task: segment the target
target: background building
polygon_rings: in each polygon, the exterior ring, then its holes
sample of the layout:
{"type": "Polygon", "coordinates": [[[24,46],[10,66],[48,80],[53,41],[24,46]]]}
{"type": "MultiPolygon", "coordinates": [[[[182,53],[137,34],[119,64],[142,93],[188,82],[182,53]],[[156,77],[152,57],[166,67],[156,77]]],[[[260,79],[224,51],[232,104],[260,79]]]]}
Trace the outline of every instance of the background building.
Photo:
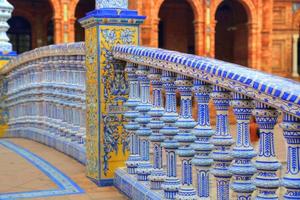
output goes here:
{"type": "MultiPolygon", "coordinates": [[[[146,15],[147,19],[141,27],[140,41],[142,45],[158,47],[212,57],[244,65],[261,70],[288,77],[297,76],[300,69],[299,41],[300,0],[182,0],[129,0],[130,9],[138,10],[139,14],[146,15]]],[[[13,16],[9,21],[11,27],[8,33],[13,44],[14,49],[19,53],[41,46],[56,43],[83,41],[84,37],[84,32],[77,20],[85,15],[85,13],[94,9],[94,0],[8,0],[15,8],[13,16]]]]}

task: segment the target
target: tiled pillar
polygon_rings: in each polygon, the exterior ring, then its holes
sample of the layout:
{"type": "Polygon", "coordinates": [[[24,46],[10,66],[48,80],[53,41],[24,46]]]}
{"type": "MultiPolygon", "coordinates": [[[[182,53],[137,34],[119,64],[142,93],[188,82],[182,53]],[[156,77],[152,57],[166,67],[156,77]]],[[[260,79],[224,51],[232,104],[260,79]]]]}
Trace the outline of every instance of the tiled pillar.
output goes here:
{"type": "Polygon", "coordinates": [[[276,173],[279,168],[280,170],[281,165],[276,157],[275,151],[274,140],[274,127],[277,121],[278,113],[276,110],[263,103],[259,102],[255,102],[256,106],[255,111],[254,109],[253,113],[256,118],[256,121],[259,127],[260,135],[259,151],[258,156],[255,162],[255,165],[257,169],[257,174],[254,180],[254,183],[258,191],[256,198],[256,200],[268,199],[277,200],[278,196],[276,192],[280,185],[280,180],[276,173]]]}
{"type": "Polygon", "coordinates": [[[232,174],[229,170],[230,164],[233,158],[232,157],[230,148],[234,141],[229,131],[229,123],[228,114],[229,104],[232,97],[229,91],[223,88],[218,86],[214,86],[213,94],[212,92],[211,96],[212,96],[217,113],[216,114],[216,132],[211,141],[214,144],[215,148],[212,154],[212,156],[214,163],[211,173],[215,176],[217,183],[217,200],[230,200],[229,191],[229,185],[232,174]]]}
{"type": "Polygon", "coordinates": [[[129,86],[129,98],[124,105],[128,108],[128,112],[127,110],[124,114],[124,116],[130,121],[124,126],[129,133],[130,141],[130,154],[128,159],[126,162],[128,174],[136,174],[136,168],[138,167],[138,163],[142,160],[139,154],[139,147],[138,149],[139,143],[138,138],[136,134],[136,131],[140,128],[139,124],[134,120],[138,117],[139,117],[139,113],[136,109],[140,101],[140,90],[139,86],[138,77],[136,73],[136,66],[135,66],[131,63],[127,63],[126,68],[125,70],[128,76],[129,86]]]}
{"type": "Polygon", "coordinates": [[[253,148],[250,141],[250,126],[249,126],[251,114],[254,107],[254,103],[252,99],[249,98],[244,95],[237,93],[233,93],[233,101],[230,103],[233,107],[234,111],[237,121],[237,137],[236,144],[232,151],[232,155],[234,159],[231,166],[230,170],[233,175],[233,181],[231,187],[237,194],[237,200],[251,200],[251,196],[253,191],[255,190],[255,186],[252,182],[252,176],[255,174],[256,170],[251,160],[251,159],[257,155],[253,148]]]}
{"type": "Polygon", "coordinates": [[[286,159],[287,161],[286,172],[284,176],[282,181],[283,185],[286,189],[286,192],[283,197],[285,200],[294,199],[300,199],[300,119],[287,113],[284,113],[283,121],[280,125],[284,132],[284,136],[286,140],[287,144],[287,155],[286,159]]]}
{"type": "Polygon", "coordinates": [[[165,179],[165,173],[163,169],[162,147],[161,144],[164,141],[165,137],[160,131],[164,126],[164,124],[161,118],[164,114],[163,101],[162,89],[161,70],[153,68],[151,67],[149,77],[151,82],[152,90],[152,109],[148,112],[152,119],[148,125],[152,129],[152,133],[149,138],[153,147],[153,170],[149,179],[151,182],[151,189],[157,190],[161,190],[161,185],[165,179]]]}
{"type": "Polygon", "coordinates": [[[213,163],[213,159],[212,159],[210,154],[214,147],[210,140],[215,131],[211,129],[210,118],[210,113],[209,106],[210,94],[212,91],[212,86],[209,84],[200,80],[195,79],[193,88],[195,95],[197,99],[198,109],[198,125],[194,128],[193,133],[197,138],[195,142],[192,146],[196,152],[196,154],[192,161],[193,165],[196,167],[197,173],[197,193],[200,198],[205,199],[210,199],[210,194],[209,177],[210,171],[209,173],[210,168],[213,163]]]}
{"type": "Polygon", "coordinates": [[[124,166],[129,153],[126,149],[128,144],[123,142],[128,136],[122,129],[123,120],[122,116],[123,112],[123,104],[127,99],[128,86],[126,83],[124,71],[125,66],[123,62],[114,60],[112,56],[112,48],[117,44],[138,45],[139,41],[139,25],[144,22],[145,17],[139,16],[136,11],[128,10],[126,0],[115,0],[111,1],[103,0],[96,0],[96,10],[89,12],[87,16],[81,19],[80,22],[85,29],[86,59],[86,111],[87,115],[86,128],[87,136],[86,134],[87,170],[87,176],[93,180],[99,185],[104,186],[113,184],[114,173],[117,168],[124,166]]]}
{"type": "Polygon", "coordinates": [[[164,127],[159,131],[166,137],[162,145],[165,151],[166,155],[166,166],[167,176],[162,186],[164,191],[164,195],[166,199],[174,199],[179,189],[180,181],[177,177],[177,156],[176,151],[179,146],[179,144],[174,138],[177,134],[179,130],[176,126],[176,122],[178,118],[178,115],[176,109],[176,87],[174,83],[176,79],[176,74],[172,72],[167,71],[163,71],[162,75],[163,87],[165,91],[165,98],[166,96],[165,105],[165,111],[161,119],[164,123],[164,127]]]}
{"type": "Polygon", "coordinates": [[[150,163],[150,144],[149,137],[152,133],[152,131],[148,125],[151,120],[151,116],[148,114],[152,107],[150,95],[150,80],[148,77],[149,71],[149,67],[140,65],[138,67],[137,74],[140,86],[140,101],[136,109],[139,113],[139,116],[135,120],[140,126],[136,133],[138,137],[139,141],[139,147],[141,159],[142,161],[138,163],[138,168],[136,169],[137,177],[138,181],[147,181],[148,177],[151,173],[152,169],[152,165],[150,163]]]}
{"type": "Polygon", "coordinates": [[[177,75],[177,79],[175,83],[179,92],[181,97],[180,106],[180,114],[178,119],[176,125],[179,129],[179,133],[174,137],[180,144],[179,149],[178,147],[177,153],[181,162],[181,181],[182,185],[179,189],[179,191],[176,198],[179,199],[191,199],[189,200],[197,199],[196,191],[194,189],[192,185],[192,159],[195,154],[195,152],[191,145],[197,138],[192,134],[192,130],[197,124],[192,117],[192,88],[193,84],[192,79],[186,76],[182,75],[177,75]]]}

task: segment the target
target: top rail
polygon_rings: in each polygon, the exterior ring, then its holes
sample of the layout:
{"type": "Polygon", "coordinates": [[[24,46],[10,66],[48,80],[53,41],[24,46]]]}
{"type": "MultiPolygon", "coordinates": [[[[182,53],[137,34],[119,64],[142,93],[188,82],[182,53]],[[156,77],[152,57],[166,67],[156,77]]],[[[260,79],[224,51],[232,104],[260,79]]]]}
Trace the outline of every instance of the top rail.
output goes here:
{"type": "Polygon", "coordinates": [[[0,70],[0,74],[6,74],[8,73],[17,67],[28,62],[42,58],[56,56],[60,56],[81,55],[85,55],[85,46],[84,42],[77,42],[75,43],[69,43],[54,45],[46,46],[42,47],[23,53],[19,55],[8,63],[0,70]]]}
{"type": "Polygon", "coordinates": [[[284,112],[300,117],[300,83],[292,80],[273,75],[245,67],[238,65],[214,59],[193,55],[181,53],[174,51],[138,46],[122,45],[118,45],[113,48],[114,58],[141,65],[143,65],[170,71],[205,81],[245,95],[259,101],[267,104],[284,112]]]}

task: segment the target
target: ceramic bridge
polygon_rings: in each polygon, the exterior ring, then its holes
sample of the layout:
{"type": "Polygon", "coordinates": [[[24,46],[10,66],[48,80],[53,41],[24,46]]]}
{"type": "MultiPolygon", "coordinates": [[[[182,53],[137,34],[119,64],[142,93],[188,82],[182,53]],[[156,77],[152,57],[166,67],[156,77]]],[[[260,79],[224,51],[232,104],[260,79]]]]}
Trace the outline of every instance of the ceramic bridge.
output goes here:
{"type": "Polygon", "coordinates": [[[23,137],[38,141],[61,151],[86,165],[87,176],[100,186],[114,185],[131,199],[174,199],[191,200],[196,199],[239,200],[300,199],[300,83],[234,64],[195,55],[191,55],[162,49],[139,46],[139,26],[146,18],[127,8],[127,1],[100,1],[96,4],[97,8],[80,21],[86,32],[85,43],[60,44],[43,47],[15,56],[0,69],[1,83],[2,132],[8,137],[23,137]],[[287,153],[283,176],[278,175],[282,165],[277,158],[275,145],[276,135],[273,127],[279,122],[285,139],[282,143],[287,153]],[[250,142],[250,119],[254,115],[260,131],[259,147],[257,152],[250,142]],[[230,129],[229,119],[230,107],[236,120],[235,129],[230,129]],[[216,122],[215,126],[210,125],[213,117],[216,122]],[[197,111],[197,116],[193,116],[194,107],[197,111]],[[212,105],[216,112],[211,111],[212,105]],[[179,94],[180,100],[175,96],[179,94]]]}

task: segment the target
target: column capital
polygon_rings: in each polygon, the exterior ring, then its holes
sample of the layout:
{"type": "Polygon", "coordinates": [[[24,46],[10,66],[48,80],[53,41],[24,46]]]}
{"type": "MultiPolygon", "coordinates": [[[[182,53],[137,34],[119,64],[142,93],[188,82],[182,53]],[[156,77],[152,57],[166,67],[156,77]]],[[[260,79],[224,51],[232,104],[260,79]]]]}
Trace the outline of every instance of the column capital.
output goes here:
{"type": "Polygon", "coordinates": [[[242,94],[238,93],[233,93],[233,98],[231,102],[231,107],[232,105],[235,114],[237,118],[237,120],[249,120],[250,117],[252,113],[252,109],[253,109],[255,105],[253,99],[250,98],[242,94]]]}
{"type": "Polygon", "coordinates": [[[299,34],[293,34],[293,36],[294,42],[298,42],[299,36],[299,34]]]}
{"type": "Polygon", "coordinates": [[[219,86],[215,85],[212,94],[211,92],[211,96],[214,102],[216,109],[217,110],[221,111],[222,110],[228,110],[228,109],[230,105],[230,101],[232,98],[231,92],[226,89],[219,86]]]}
{"type": "Polygon", "coordinates": [[[193,82],[192,78],[188,77],[187,76],[178,74],[177,77],[176,82],[175,80],[175,85],[176,85],[179,92],[186,92],[184,91],[192,92],[193,82]]]}
{"type": "Polygon", "coordinates": [[[162,83],[161,76],[162,73],[160,69],[152,68],[150,68],[150,72],[148,76],[148,77],[150,80],[152,85],[155,85],[157,88],[157,86],[162,87],[162,83]]]}

